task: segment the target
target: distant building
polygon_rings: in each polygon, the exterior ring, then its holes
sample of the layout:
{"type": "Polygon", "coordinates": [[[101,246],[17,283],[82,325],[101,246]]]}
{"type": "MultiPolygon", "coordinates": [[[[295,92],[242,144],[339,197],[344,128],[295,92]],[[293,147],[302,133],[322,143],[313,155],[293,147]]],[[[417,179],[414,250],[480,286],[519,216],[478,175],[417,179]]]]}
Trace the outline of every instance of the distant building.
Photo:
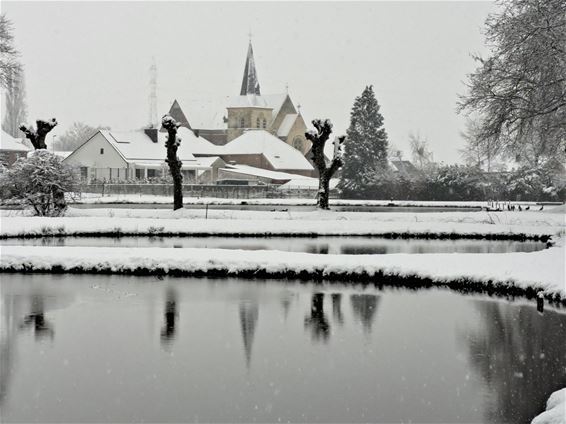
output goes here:
{"type": "Polygon", "coordinates": [[[6,166],[11,167],[18,158],[27,156],[27,154],[31,149],[23,144],[20,140],[13,137],[9,134],[2,130],[0,140],[0,162],[6,166]]]}
{"type": "MultiPolygon", "coordinates": [[[[288,94],[272,94],[262,95],[255,65],[252,45],[250,40],[247,54],[241,88],[240,95],[230,98],[224,106],[226,111],[222,118],[222,126],[219,125],[218,120],[214,121],[215,128],[203,128],[189,124],[191,113],[185,114],[176,99],[172,104],[169,114],[186,127],[194,130],[196,134],[203,137],[216,145],[224,145],[248,133],[252,130],[264,130],[298,150],[304,155],[310,150],[310,143],[304,136],[307,126],[301,113],[294,104],[288,94]]],[[[210,111],[212,115],[219,111],[210,111]]]]}

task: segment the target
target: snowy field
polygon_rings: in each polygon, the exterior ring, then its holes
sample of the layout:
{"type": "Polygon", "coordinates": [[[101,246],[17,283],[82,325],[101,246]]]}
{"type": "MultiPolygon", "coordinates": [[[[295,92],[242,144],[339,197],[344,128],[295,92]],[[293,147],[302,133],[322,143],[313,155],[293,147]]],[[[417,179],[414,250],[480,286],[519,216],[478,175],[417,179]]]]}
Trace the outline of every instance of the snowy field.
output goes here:
{"type": "MultiPolygon", "coordinates": [[[[224,198],[202,197],[185,197],[183,200],[185,205],[276,205],[301,206],[316,206],[316,201],[313,195],[312,199],[300,198],[273,198],[241,199],[224,198]]],[[[438,207],[446,206],[467,208],[474,207],[486,207],[488,202],[482,201],[424,201],[402,200],[364,200],[330,199],[330,206],[386,206],[392,203],[398,206],[408,206],[417,207],[421,206],[438,207]]],[[[76,203],[90,204],[111,203],[134,204],[146,203],[151,204],[172,204],[172,196],[145,195],[129,194],[104,195],[93,193],[81,193],[81,199],[76,203]]],[[[516,205],[536,207],[537,202],[511,202],[516,205]]]]}
{"type": "Polygon", "coordinates": [[[360,235],[405,237],[492,238],[551,237],[556,246],[543,251],[530,253],[480,254],[431,254],[421,255],[391,254],[377,258],[371,255],[314,255],[306,253],[271,251],[256,252],[214,249],[41,247],[1,246],[1,267],[5,270],[77,270],[133,273],[140,269],[159,272],[202,273],[217,271],[229,275],[247,275],[254,272],[269,274],[311,274],[315,276],[350,275],[353,281],[358,276],[379,274],[404,277],[419,276],[440,283],[458,280],[482,281],[494,285],[513,285],[543,290],[548,297],[555,296],[566,298],[564,274],[564,205],[539,212],[508,212],[494,213],[470,211],[420,214],[406,213],[375,213],[316,211],[311,212],[209,211],[208,219],[203,219],[203,210],[99,209],[70,209],[64,218],[45,218],[18,216],[19,211],[2,211],[0,237],[87,235],[165,235],[274,236],[360,235]]]}

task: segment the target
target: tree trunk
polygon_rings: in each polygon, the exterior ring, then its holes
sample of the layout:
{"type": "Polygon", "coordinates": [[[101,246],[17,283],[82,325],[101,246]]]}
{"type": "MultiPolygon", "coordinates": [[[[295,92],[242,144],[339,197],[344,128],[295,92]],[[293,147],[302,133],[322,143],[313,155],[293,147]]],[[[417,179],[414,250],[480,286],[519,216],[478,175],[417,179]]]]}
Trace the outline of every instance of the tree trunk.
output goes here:
{"type": "Polygon", "coordinates": [[[330,177],[326,171],[320,174],[319,181],[319,187],[317,199],[317,206],[319,209],[328,210],[329,208],[329,185],[330,177]]]}
{"type": "Polygon", "coordinates": [[[167,160],[173,181],[174,210],[183,208],[182,177],[181,169],[182,163],[177,156],[177,146],[175,145],[175,141],[176,133],[173,137],[173,142],[170,142],[172,136],[170,132],[167,148],[167,160]]]}

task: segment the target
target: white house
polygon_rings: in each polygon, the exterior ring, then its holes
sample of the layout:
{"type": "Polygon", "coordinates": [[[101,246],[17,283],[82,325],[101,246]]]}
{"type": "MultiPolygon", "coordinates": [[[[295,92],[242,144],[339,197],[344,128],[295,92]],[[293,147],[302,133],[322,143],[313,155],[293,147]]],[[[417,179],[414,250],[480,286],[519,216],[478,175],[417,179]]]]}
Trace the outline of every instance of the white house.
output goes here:
{"type": "MultiPolygon", "coordinates": [[[[167,134],[154,129],[144,129],[146,130],[123,131],[100,130],[64,159],[65,163],[80,167],[81,177],[85,180],[119,181],[134,180],[148,180],[161,177],[168,172],[168,166],[165,161],[166,155],[165,143],[167,134]]],[[[205,159],[198,159],[190,152],[191,141],[183,138],[177,155],[182,162],[182,171],[185,182],[195,182],[202,177],[211,182],[215,174],[214,170],[224,166],[224,162],[218,157],[209,157],[205,159]]],[[[190,130],[179,135],[184,138],[197,138],[190,130]]]]}

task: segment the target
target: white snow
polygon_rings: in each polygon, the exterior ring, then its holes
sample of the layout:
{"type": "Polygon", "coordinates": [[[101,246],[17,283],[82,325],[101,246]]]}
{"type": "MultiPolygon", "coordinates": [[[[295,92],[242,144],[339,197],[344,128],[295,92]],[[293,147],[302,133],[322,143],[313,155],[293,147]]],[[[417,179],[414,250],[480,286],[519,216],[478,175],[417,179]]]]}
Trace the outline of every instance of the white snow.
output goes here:
{"type": "Polygon", "coordinates": [[[238,155],[263,154],[275,170],[306,170],[310,171],[314,168],[303,155],[301,152],[265,130],[257,130],[255,129],[246,131],[240,136],[223,146],[219,146],[223,155],[238,155]]]}
{"type": "Polygon", "coordinates": [[[318,188],[318,178],[305,177],[301,175],[290,173],[277,171],[273,171],[265,169],[253,167],[248,165],[228,165],[227,163],[225,170],[233,173],[246,175],[258,177],[267,178],[274,180],[291,180],[299,178],[308,181],[307,185],[316,183],[316,188],[318,188]]]}
{"type": "Polygon", "coordinates": [[[546,410],[532,420],[531,424],[566,424],[566,388],[562,389],[552,393],[547,402],[546,410]]]}
{"type": "Polygon", "coordinates": [[[280,137],[287,137],[296,120],[299,115],[297,114],[287,114],[281,123],[279,128],[277,131],[277,136],[280,137]]]}
{"type": "Polygon", "coordinates": [[[20,142],[21,140],[13,137],[9,134],[2,130],[0,134],[0,150],[9,151],[13,151],[26,152],[32,150],[20,142]]]}
{"type": "Polygon", "coordinates": [[[190,273],[220,270],[234,276],[246,272],[265,272],[272,275],[304,272],[331,278],[335,275],[351,275],[352,281],[364,274],[371,276],[381,273],[385,275],[428,278],[439,283],[466,279],[494,285],[511,285],[534,288],[542,291],[549,296],[566,296],[564,277],[564,242],[557,246],[533,253],[479,254],[439,254],[413,255],[407,254],[375,255],[320,255],[305,253],[274,251],[255,251],[189,248],[184,249],[166,248],[137,248],[10,246],[0,246],[0,269],[48,271],[55,267],[67,270],[78,268],[91,272],[102,271],[121,273],[133,272],[139,269],[160,270],[165,272],[180,271],[190,273]]]}

